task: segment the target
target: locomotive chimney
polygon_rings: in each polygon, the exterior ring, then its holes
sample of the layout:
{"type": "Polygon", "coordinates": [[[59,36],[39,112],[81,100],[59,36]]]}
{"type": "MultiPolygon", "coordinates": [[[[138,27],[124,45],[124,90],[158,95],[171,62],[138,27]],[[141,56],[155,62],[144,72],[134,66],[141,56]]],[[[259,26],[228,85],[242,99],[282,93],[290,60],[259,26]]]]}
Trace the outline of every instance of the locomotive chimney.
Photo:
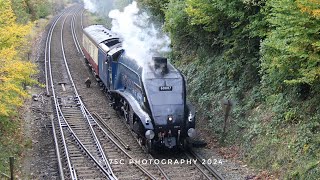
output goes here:
{"type": "Polygon", "coordinates": [[[159,72],[163,75],[167,73],[168,73],[167,62],[167,58],[161,57],[152,57],[152,58],[154,62],[154,68],[156,72],[159,72]]]}

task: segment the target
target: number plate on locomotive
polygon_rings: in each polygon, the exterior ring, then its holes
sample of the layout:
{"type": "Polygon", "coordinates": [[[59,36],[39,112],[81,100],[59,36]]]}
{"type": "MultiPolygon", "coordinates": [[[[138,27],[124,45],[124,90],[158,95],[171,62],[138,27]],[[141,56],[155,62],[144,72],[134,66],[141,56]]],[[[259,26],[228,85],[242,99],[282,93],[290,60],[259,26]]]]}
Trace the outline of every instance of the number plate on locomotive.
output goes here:
{"type": "Polygon", "coordinates": [[[172,91],[172,86],[160,86],[159,89],[159,91],[172,91]]]}

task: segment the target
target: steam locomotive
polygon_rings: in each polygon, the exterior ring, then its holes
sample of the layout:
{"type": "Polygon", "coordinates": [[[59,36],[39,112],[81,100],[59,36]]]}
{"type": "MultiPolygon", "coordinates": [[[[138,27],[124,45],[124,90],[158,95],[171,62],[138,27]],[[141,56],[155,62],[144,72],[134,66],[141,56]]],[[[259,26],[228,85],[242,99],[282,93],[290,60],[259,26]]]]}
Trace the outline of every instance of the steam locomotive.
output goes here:
{"type": "Polygon", "coordinates": [[[185,148],[188,144],[190,138],[194,137],[195,133],[195,111],[191,104],[186,102],[186,86],[184,76],[163,57],[153,57],[149,64],[143,66],[139,65],[136,59],[130,58],[122,47],[121,38],[110,30],[101,25],[91,25],[83,29],[83,51],[86,59],[91,67],[96,78],[110,98],[112,107],[121,112],[126,122],[137,135],[140,144],[146,147],[149,152],[158,147],[177,148],[185,148]]]}

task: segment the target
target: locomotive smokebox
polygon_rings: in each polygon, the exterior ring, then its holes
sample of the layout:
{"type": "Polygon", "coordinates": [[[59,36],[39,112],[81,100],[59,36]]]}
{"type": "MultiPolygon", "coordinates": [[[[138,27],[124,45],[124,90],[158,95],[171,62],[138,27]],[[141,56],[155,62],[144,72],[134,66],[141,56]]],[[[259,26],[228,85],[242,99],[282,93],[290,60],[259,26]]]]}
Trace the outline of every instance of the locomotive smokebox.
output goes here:
{"type": "Polygon", "coordinates": [[[153,63],[154,61],[154,66],[155,72],[160,73],[163,75],[168,73],[167,60],[167,58],[161,57],[152,57],[153,63]]]}

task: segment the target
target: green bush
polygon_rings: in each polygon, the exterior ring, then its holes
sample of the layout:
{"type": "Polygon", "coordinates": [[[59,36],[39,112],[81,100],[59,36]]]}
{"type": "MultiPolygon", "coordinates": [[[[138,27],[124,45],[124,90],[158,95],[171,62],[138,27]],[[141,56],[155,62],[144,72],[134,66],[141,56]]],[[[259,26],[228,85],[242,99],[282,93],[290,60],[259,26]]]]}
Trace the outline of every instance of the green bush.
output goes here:
{"type": "Polygon", "coordinates": [[[12,0],[12,10],[13,8],[15,15],[17,16],[17,20],[20,24],[21,23],[25,24],[30,21],[31,16],[29,12],[29,8],[28,5],[25,0],[12,0]]]}

